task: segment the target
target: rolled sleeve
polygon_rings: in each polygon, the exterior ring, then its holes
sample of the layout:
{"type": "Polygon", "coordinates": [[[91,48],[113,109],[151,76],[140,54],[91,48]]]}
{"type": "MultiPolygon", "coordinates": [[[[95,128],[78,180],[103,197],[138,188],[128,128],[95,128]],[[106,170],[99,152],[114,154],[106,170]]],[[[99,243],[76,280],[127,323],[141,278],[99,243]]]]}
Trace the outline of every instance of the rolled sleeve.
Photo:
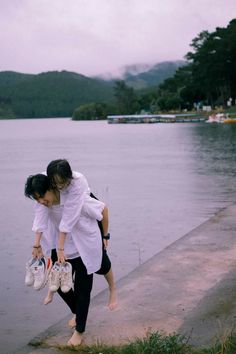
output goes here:
{"type": "Polygon", "coordinates": [[[35,215],[32,228],[32,231],[37,232],[43,232],[47,229],[49,217],[48,208],[36,202],[35,205],[35,215]]]}
{"type": "Polygon", "coordinates": [[[86,178],[81,174],[80,177],[72,180],[70,185],[67,189],[66,194],[63,213],[61,221],[59,227],[60,232],[64,232],[67,233],[71,232],[74,227],[78,221],[80,217],[82,208],[86,198],[90,192],[86,178]]]}
{"type": "Polygon", "coordinates": [[[82,212],[86,215],[99,221],[100,221],[103,219],[103,215],[102,213],[105,207],[105,205],[103,202],[90,197],[87,197],[83,206],[82,212]]]}

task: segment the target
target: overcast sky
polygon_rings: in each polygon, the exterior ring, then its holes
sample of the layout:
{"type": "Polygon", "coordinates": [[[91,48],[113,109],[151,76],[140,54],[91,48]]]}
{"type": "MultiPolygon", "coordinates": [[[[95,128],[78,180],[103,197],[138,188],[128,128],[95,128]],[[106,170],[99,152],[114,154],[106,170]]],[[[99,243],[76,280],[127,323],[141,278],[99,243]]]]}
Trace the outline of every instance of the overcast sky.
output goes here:
{"type": "Polygon", "coordinates": [[[189,44],[202,30],[214,31],[216,27],[226,27],[231,19],[236,18],[236,0],[0,0],[0,71],[11,70],[27,73],[37,73],[55,70],[67,70],[90,76],[108,72],[117,72],[121,66],[139,63],[157,63],[162,61],[183,59],[184,55],[190,50],[189,44]]]}

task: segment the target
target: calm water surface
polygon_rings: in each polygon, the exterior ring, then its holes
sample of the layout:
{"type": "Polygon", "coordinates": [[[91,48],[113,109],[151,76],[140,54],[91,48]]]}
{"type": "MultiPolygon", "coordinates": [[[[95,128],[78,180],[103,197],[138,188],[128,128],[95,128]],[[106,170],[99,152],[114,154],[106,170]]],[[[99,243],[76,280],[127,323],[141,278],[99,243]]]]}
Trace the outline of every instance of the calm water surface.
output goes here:
{"type": "MultiPolygon", "coordinates": [[[[55,295],[55,302],[45,307],[42,302],[46,289],[37,292],[24,285],[24,264],[30,256],[33,237],[31,230],[33,215],[33,202],[23,196],[24,183],[28,175],[43,171],[50,160],[58,158],[67,158],[74,169],[85,174],[94,193],[107,203],[110,210],[110,229],[112,237],[109,250],[117,280],[122,277],[211,216],[219,209],[228,205],[236,200],[236,171],[235,167],[236,153],[236,125],[218,125],[199,123],[139,125],[109,125],[105,122],[76,122],[66,119],[57,119],[0,121],[0,177],[1,195],[0,212],[1,240],[0,255],[1,263],[0,272],[1,290],[0,313],[0,354],[9,352],[24,344],[36,335],[69,313],[63,302],[55,295]]],[[[94,295],[106,287],[103,277],[95,275],[94,295]]]]}

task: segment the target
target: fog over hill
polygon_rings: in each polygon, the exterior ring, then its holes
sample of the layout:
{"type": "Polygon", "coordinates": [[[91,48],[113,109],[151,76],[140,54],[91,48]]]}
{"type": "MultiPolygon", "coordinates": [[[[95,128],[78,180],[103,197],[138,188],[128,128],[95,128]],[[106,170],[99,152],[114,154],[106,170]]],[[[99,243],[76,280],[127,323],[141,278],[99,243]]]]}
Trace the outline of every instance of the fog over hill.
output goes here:
{"type": "Polygon", "coordinates": [[[186,65],[186,61],[182,60],[178,60],[174,61],[165,61],[160,63],[152,64],[147,64],[143,63],[139,64],[135,64],[122,67],[117,73],[106,73],[99,76],[102,79],[106,81],[119,80],[124,80],[129,85],[136,89],[146,88],[150,86],[157,86],[166,79],[173,76],[178,68],[182,66],[186,65]]]}

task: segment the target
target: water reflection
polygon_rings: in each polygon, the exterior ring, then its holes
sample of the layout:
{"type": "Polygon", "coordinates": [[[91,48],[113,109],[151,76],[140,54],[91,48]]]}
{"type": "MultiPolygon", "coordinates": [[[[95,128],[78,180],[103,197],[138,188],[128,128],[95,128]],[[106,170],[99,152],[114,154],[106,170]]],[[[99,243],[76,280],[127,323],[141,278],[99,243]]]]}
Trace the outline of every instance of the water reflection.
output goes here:
{"type": "Polygon", "coordinates": [[[191,143],[194,150],[192,153],[193,157],[194,165],[193,169],[198,176],[198,187],[203,203],[206,207],[205,212],[209,212],[209,217],[217,208],[221,208],[236,200],[236,167],[235,163],[236,157],[236,125],[232,124],[200,124],[191,129],[191,143]],[[203,200],[208,198],[208,202],[203,200]]]}
{"type": "MultiPolygon", "coordinates": [[[[200,161],[201,171],[204,174],[209,174],[226,177],[227,180],[230,177],[234,177],[236,173],[235,163],[236,159],[236,124],[205,124],[197,126],[194,130],[191,130],[193,140],[193,144],[195,148],[196,153],[195,157],[200,161]]],[[[234,183],[233,179],[230,181],[234,183]]]]}

